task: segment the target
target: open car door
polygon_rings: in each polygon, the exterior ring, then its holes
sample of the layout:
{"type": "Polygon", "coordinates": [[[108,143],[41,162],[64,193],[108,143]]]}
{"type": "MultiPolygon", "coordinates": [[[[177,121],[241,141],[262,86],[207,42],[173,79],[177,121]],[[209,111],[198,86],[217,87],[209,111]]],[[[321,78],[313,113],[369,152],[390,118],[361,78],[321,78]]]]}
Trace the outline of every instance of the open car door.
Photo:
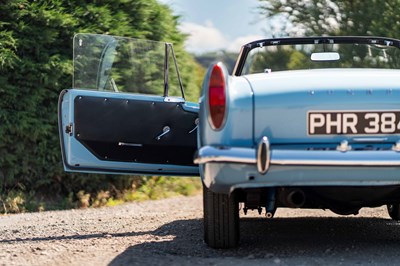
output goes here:
{"type": "Polygon", "coordinates": [[[127,173],[161,175],[199,175],[198,166],[193,163],[193,156],[197,146],[198,104],[186,102],[173,50],[171,44],[104,35],[86,34],[77,34],[74,39],[74,69],[73,88],[61,92],[59,100],[59,129],[64,167],[68,172],[127,173]]]}

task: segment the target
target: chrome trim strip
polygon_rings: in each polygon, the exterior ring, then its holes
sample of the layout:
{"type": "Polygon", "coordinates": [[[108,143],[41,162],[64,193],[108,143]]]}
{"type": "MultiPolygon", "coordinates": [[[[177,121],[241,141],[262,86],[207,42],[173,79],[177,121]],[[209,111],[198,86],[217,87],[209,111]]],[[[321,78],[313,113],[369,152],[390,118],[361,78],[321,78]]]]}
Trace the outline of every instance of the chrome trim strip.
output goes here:
{"type": "Polygon", "coordinates": [[[362,138],[364,137],[360,137],[358,138],[353,138],[352,141],[357,142],[383,142],[388,140],[388,138],[386,137],[381,137],[383,138],[378,137],[374,138],[370,137],[362,138]]]}
{"type": "Polygon", "coordinates": [[[124,146],[137,147],[141,147],[144,145],[142,144],[130,143],[122,142],[118,142],[118,146],[124,146]]]}
{"type": "Polygon", "coordinates": [[[256,164],[256,150],[251,148],[229,147],[222,147],[204,146],[198,150],[194,160],[194,164],[217,163],[235,163],[252,164],[256,164]]]}
{"type": "MultiPolygon", "coordinates": [[[[283,150],[282,150],[270,150],[270,165],[295,166],[391,166],[396,167],[400,166],[400,153],[392,150],[380,151],[351,151],[343,152],[334,150],[330,151],[283,150]]],[[[205,146],[199,149],[193,162],[197,164],[214,163],[228,163],[257,164],[256,149],[252,148],[228,147],[221,147],[205,146]]]]}
{"type": "Polygon", "coordinates": [[[400,166],[400,154],[394,151],[349,151],[345,152],[337,151],[311,151],[289,150],[272,150],[271,159],[271,164],[276,165],[286,165],[323,166],[400,166]]]}
{"type": "Polygon", "coordinates": [[[182,103],[186,102],[185,101],[185,99],[180,97],[170,96],[166,97],[164,97],[164,102],[182,103]]]}

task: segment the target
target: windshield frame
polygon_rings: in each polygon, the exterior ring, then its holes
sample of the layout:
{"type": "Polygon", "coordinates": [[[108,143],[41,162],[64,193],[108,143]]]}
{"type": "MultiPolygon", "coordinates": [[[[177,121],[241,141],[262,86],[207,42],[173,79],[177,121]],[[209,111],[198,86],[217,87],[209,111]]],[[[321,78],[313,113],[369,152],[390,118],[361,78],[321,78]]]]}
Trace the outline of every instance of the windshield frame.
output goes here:
{"type": "Polygon", "coordinates": [[[400,49],[400,40],[391,38],[368,36],[320,36],[318,37],[306,37],[284,38],[280,38],[264,39],[251,42],[246,44],[242,46],[240,51],[239,56],[233,71],[233,76],[241,76],[248,56],[252,49],[267,46],[291,45],[304,44],[370,44],[388,46],[395,47],[400,49]]]}

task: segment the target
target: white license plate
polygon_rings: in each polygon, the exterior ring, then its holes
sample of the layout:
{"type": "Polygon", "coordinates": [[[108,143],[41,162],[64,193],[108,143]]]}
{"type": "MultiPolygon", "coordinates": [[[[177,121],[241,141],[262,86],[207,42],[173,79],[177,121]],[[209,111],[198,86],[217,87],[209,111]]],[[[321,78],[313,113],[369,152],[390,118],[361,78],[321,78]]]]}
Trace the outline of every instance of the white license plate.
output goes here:
{"type": "Polygon", "coordinates": [[[310,111],[307,116],[308,134],[311,135],[336,135],[341,134],[360,135],[383,134],[400,134],[400,113],[399,109],[394,111],[310,111]]]}

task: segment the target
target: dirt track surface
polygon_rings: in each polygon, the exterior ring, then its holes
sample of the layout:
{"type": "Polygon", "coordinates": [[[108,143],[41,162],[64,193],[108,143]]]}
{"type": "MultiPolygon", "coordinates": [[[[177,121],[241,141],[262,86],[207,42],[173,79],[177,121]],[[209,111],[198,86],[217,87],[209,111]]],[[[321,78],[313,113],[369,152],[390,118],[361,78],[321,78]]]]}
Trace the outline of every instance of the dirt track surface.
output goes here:
{"type": "Polygon", "coordinates": [[[224,265],[228,264],[245,265],[370,265],[398,264],[400,251],[400,224],[389,219],[385,208],[371,209],[362,209],[360,215],[343,217],[321,210],[300,210],[278,209],[274,219],[268,220],[254,212],[241,219],[241,245],[238,249],[224,250],[212,250],[203,243],[202,216],[202,200],[201,196],[187,198],[183,197],[129,204],[108,208],[62,211],[0,216],[0,265],[224,265]]]}

